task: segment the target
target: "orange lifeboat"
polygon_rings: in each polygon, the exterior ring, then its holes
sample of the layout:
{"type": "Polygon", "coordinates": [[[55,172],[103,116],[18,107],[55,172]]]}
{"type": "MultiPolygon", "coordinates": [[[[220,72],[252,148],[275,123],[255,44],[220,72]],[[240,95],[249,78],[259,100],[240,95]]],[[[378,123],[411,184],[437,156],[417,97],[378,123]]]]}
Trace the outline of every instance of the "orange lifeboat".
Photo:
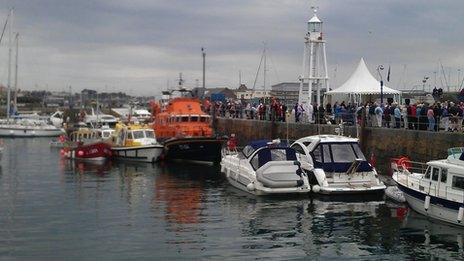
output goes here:
{"type": "Polygon", "coordinates": [[[186,97],[178,97],[169,100],[164,104],[155,102],[151,102],[152,113],[154,117],[152,127],[155,131],[157,138],[164,143],[165,148],[162,157],[167,160],[172,159],[200,161],[217,162],[221,161],[221,149],[225,139],[215,137],[211,124],[211,116],[204,112],[202,109],[200,100],[196,98],[186,97]]]}

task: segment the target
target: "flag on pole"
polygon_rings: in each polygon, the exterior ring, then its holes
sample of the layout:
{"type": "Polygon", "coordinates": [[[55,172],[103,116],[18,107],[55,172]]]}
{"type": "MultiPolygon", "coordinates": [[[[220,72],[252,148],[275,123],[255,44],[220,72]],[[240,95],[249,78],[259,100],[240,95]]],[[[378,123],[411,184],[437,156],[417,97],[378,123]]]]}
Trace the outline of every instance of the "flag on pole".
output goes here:
{"type": "Polygon", "coordinates": [[[391,81],[390,80],[390,65],[388,70],[387,77],[387,82],[391,81]]]}

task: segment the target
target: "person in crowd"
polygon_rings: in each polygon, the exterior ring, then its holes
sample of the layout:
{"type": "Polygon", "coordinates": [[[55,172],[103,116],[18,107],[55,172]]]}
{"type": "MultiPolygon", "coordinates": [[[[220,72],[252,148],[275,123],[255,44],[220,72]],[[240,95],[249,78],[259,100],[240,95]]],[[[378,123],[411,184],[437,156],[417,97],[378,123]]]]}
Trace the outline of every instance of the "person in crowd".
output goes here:
{"type": "Polygon", "coordinates": [[[442,111],[441,122],[442,122],[444,129],[445,133],[446,132],[450,130],[450,125],[448,105],[448,102],[446,102],[443,104],[442,111]]]}
{"type": "Polygon", "coordinates": [[[395,104],[394,111],[395,124],[395,128],[400,128],[401,126],[401,111],[399,106],[397,105],[399,104],[395,104]]]}
{"type": "Polygon", "coordinates": [[[317,116],[316,120],[317,118],[317,123],[320,124],[324,123],[324,119],[325,111],[324,106],[322,104],[318,107],[317,108],[317,116]]]}
{"type": "Polygon", "coordinates": [[[391,108],[389,104],[387,104],[384,109],[383,111],[384,115],[385,123],[385,127],[390,128],[391,112],[391,108]]]}
{"type": "Polygon", "coordinates": [[[300,117],[299,112],[299,106],[297,102],[294,107],[295,122],[299,122],[299,115],[300,117]]]}
{"type": "Polygon", "coordinates": [[[384,113],[382,108],[376,104],[375,105],[375,110],[376,126],[378,127],[382,127],[382,119],[383,113],[384,113]]]}
{"type": "Polygon", "coordinates": [[[265,110],[264,106],[262,102],[260,102],[260,104],[258,106],[257,111],[258,109],[259,120],[264,120],[264,116],[265,110]]]}
{"type": "Polygon", "coordinates": [[[440,122],[442,115],[442,111],[441,104],[438,102],[436,102],[433,106],[434,118],[435,120],[434,131],[436,131],[438,132],[440,128],[440,122]]]}
{"type": "Polygon", "coordinates": [[[310,102],[307,107],[307,112],[308,122],[310,123],[314,123],[313,116],[314,112],[314,108],[312,104],[310,102]]]}
{"type": "Polygon", "coordinates": [[[325,109],[325,113],[331,115],[332,113],[332,105],[328,102],[326,105],[325,109]]]}
{"type": "Polygon", "coordinates": [[[434,113],[433,108],[432,106],[429,106],[427,112],[428,125],[428,129],[426,130],[430,131],[434,131],[435,123],[434,113]]]}
{"type": "Polygon", "coordinates": [[[407,106],[403,105],[402,107],[401,105],[401,116],[403,120],[403,127],[404,129],[408,129],[409,127],[409,125],[408,110],[407,106]]]}

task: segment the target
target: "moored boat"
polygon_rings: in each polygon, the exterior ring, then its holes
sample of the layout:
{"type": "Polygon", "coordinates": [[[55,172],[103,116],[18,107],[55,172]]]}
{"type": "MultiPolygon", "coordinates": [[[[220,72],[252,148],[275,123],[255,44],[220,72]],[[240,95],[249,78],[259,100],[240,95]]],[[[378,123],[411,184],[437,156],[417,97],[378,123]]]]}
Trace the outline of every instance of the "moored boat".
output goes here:
{"type": "Polygon", "coordinates": [[[64,148],[64,154],[67,158],[72,159],[82,160],[89,161],[103,161],[109,159],[111,156],[111,147],[108,143],[100,142],[84,145],[79,145],[75,148],[64,148]]]}
{"type": "Polygon", "coordinates": [[[166,104],[152,103],[152,111],[155,119],[152,125],[159,140],[163,142],[165,149],[161,158],[168,160],[184,160],[217,163],[221,161],[221,150],[225,139],[214,136],[211,126],[211,117],[201,110],[201,103],[199,99],[185,96],[188,91],[183,90],[181,97],[168,99],[166,104]]]}
{"type": "Polygon", "coordinates": [[[252,142],[248,145],[240,152],[225,153],[221,162],[221,172],[224,172],[230,184],[239,189],[255,195],[292,194],[307,193],[311,190],[307,175],[300,167],[300,163],[297,159],[295,150],[289,147],[281,145],[279,141],[270,141],[263,140],[252,142]]]}
{"type": "Polygon", "coordinates": [[[392,161],[393,176],[392,177],[404,195],[409,206],[414,210],[426,216],[457,225],[464,226],[463,220],[464,216],[464,148],[452,148],[448,150],[448,157],[445,159],[428,161],[426,164],[411,161],[406,158],[396,159],[392,161]]]}
{"type": "Polygon", "coordinates": [[[11,119],[9,120],[4,120],[0,121],[0,136],[5,137],[18,137],[16,138],[25,137],[56,137],[61,135],[66,132],[61,128],[56,127],[42,120],[32,119],[11,119]]]}
{"type": "Polygon", "coordinates": [[[294,142],[291,146],[297,153],[297,156],[301,163],[302,168],[307,172],[314,193],[329,194],[338,194],[376,192],[383,192],[386,187],[382,181],[378,177],[377,172],[367,161],[359,146],[357,139],[347,137],[338,135],[315,135],[302,138],[294,142]]]}
{"type": "Polygon", "coordinates": [[[112,147],[113,157],[117,159],[134,161],[145,162],[154,162],[158,160],[164,148],[161,144],[157,142],[154,131],[147,125],[134,124],[126,125],[118,122],[115,129],[115,132],[113,136],[114,142],[112,147]]]}

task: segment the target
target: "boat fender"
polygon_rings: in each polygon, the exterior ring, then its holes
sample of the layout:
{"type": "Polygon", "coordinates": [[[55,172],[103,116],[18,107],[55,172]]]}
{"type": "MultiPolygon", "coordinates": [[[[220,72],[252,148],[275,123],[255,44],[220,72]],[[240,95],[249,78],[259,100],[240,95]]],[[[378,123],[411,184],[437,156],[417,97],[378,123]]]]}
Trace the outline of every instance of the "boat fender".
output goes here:
{"type": "Polygon", "coordinates": [[[249,183],[247,186],[247,188],[250,192],[251,191],[255,190],[255,187],[253,183],[249,183]]]}
{"type": "Polygon", "coordinates": [[[429,209],[430,203],[430,196],[427,195],[425,198],[424,205],[424,209],[427,211],[429,209]]]}
{"type": "Polygon", "coordinates": [[[457,222],[460,223],[461,223],[461,222],[463,218],[464,212],[464,208],[462,207],[460,207],[458,213],[457,222]]]}
{"type": "Polygon", "coordinates": [[[316,193],[320,192],[321,187],[319,185],[315,185],[312,187],[312,191],[316,193]]]}

